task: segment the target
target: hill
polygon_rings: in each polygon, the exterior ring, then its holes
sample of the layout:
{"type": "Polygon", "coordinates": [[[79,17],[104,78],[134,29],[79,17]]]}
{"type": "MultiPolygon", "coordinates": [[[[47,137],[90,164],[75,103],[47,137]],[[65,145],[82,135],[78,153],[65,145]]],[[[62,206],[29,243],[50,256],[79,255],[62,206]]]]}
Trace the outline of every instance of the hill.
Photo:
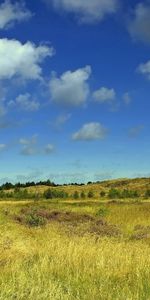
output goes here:
{"type": "MultiPolygon", "coordinates": [[[[76,191],[80,193],[83,191],[87,194],[90,190],[94,192],[95,196],[99,196],[100,191],[106,191],[104,192],[108,193],[110,189],[114,188],[119,190],[121,191],[125,189],[138,191],[139,193],[143,195],[144,194],[146,190],[150,189],[150,178],[139,178],[131,179],[125,178],[123,179],[116,179],[93,183],[92,182],[84,185],[77,184],[69,185],[65,185],[53,187],[53,186],[49,188],[54,189],[61,189],[68,193],[68,194],[72,194],[76,191]]],[[[37,192],[42,193],[47,189],[50,187],[46,185],[36,185],[34,186],[26,188],[31,192],[37,192]]]]}

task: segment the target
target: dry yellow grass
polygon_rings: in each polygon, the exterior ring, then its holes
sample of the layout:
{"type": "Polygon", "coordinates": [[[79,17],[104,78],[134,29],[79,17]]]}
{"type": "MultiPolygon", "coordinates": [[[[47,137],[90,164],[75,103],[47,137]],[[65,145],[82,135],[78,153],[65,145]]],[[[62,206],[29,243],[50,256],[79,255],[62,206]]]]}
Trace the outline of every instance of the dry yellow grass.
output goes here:
{"type": "Polygon", "coordinates": [[[86,201],[84,205],[80,206],[80,202],[65,203],[52,201],[35,203],[31,201],[29,202],[16,202],[10,203],[4,201],[0,203],[0,300],[13,300],[11,299],[23,300],[27,299],[32,300],[71,300],[75,299],[82,300],[150,300],[150,239],[148,235],[143,238],[130,239],[135,232],[134,226],[139,225],[145,228],[150,225],[150,203],[130,204],[101,204],[94,202],[92,204],[86,201]],[[27,207],[32,209],[35,207],[49,210],[70,211],[77,213],[89,214],[94,217],[99,209],[105,208],[107,212],[105,219],[108,223],[115,224],[120,228],[122,235],[117,237],[104,237],[88,233],[82,234],[85,228],[85,224],[77,224],[75,230],[71,230],[72,227],[65,223],[59,223],[55,221],[49,222],[45,227],[37,228],[30,228],[15,222],[12,216],[15,214],[19,214],[21,209],[27,207]]]}

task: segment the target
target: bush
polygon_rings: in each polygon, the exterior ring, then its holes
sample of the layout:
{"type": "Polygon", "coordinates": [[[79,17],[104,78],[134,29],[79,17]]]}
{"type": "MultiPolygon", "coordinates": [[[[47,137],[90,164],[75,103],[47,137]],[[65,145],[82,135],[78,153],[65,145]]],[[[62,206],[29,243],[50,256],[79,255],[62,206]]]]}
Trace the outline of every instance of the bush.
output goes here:
{"type": "Polygon", "coordinates": [[[68,193],[65,192],[61,190],[57,190],[48,188],[44,193],[44,195],[43,193],[44,198],[49,199],[62,198],[60,199],[65,198],[69,197],[68,196],[68,193]]]}
{"type": "Polygon", "coordinates": [[[100,197],[105,197],[106,193],[105,191],[101,191],[100,193],[100,197]]]}
{"type": "Polygon", "coordinates": [[[116,189],[111,189],[109,192],[108,196],[110,196],[108,197],[112,199],[121,198],[138,198],[139,196],[139,195],[138,191],[134,190],[131,190],[125,189],[122,191],[120,191],[116,189]]]}
{"type": "Polygon", "coordinates": [[[44,194],[44,198],[49,199],[53,199],[53,193],[51,189],[47,189],[44,193],[43,196],[44,194]]]}
{"type": "Polygon", "coordinates": [[[19,199],[34,198],[35,195],[31,193],[27,193],[29,192],[25,189],[22,189],[22,191],[19,187],[15,187],[14,191],[13,196],[19,199]]]}
{"type": "Polygon", "coordinates": [[[81,198],[84,199],[86,198],[86,195],[83,190],[80,195],[81,198]]]}
{"type": "Polygon", "coordinates": [[[91,189],[88,193],[88,198],[93,198],[94,197],[94,193],[91,189]]]}
{"type": "Polygon", "coordinates": [[[111,200],[112,199],[120,198],[120,191],[116,189],[110,189],[108,196],[111,200]]]}
{"type": "Polygon", "coordinates": [[[105,217],[108,213],[108,209],[106,207],[103,207],[99,208],[100,209],[96,212],[96,216],[103,217],[105,217]]]}
{"type": "Polygon", "coordinates": [[[128,190],[126,189],[122,191],[120,197],[123,198],[135,198],[139,197],[139,195],[137,191],[133,190],[128,190]]]}
{"type": "Polygon", "coordinates": [[[79,199],[79,195],[78,191],[75,191],[73,195],[74,200],[75,199],[79,199]]]}
{"type": "Polygon", "coordinates": [[[149,198],[150,196],[150,189],[148,189],[147,191],[146,189],[145,196],[147,198],[149,198]]]}
{"type": "Polygon", "coordinates": [[[42,217],[38,216],[35,214],[29,214],[31,215],[27,215],[25,221],[25,222],[28,226],[35,227],[42,226],[46,224],[46,219],[42,217]]]}

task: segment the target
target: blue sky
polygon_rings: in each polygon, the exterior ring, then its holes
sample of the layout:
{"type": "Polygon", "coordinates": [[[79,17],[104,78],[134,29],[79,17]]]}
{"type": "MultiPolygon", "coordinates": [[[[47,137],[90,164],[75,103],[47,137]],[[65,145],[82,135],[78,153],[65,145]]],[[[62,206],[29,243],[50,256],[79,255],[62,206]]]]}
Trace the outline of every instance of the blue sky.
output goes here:
{"type": "Polygon", "coordinates": [[[150,103],[150,1],[92,0],[64,0],[14,1],[6,0],[0,2],[0,182],[13,181],[43,180],[49,178],[57,183],[94,181],[122,177],[150,176],[149,166],[150,160],[150,141],[149,137],[150,125],[149,117],[150,103]]]}

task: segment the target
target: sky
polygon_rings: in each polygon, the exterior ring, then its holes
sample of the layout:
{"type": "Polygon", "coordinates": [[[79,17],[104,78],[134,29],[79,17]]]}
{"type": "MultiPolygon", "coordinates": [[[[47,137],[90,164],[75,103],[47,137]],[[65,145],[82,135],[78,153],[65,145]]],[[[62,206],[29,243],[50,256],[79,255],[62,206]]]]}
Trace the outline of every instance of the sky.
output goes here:
{"type": "Polygon", "coordinates": [[[1,0],[0,5],[0,183],[8,181],[15,182],[36,181],[48,179],[60,183],[98,181],[115,178],[134,177],[145,177],[150,176],[150,140],[149,136],[150,126],[150,1],[122,0],[33,0],[20,1],[1,0]]]}

